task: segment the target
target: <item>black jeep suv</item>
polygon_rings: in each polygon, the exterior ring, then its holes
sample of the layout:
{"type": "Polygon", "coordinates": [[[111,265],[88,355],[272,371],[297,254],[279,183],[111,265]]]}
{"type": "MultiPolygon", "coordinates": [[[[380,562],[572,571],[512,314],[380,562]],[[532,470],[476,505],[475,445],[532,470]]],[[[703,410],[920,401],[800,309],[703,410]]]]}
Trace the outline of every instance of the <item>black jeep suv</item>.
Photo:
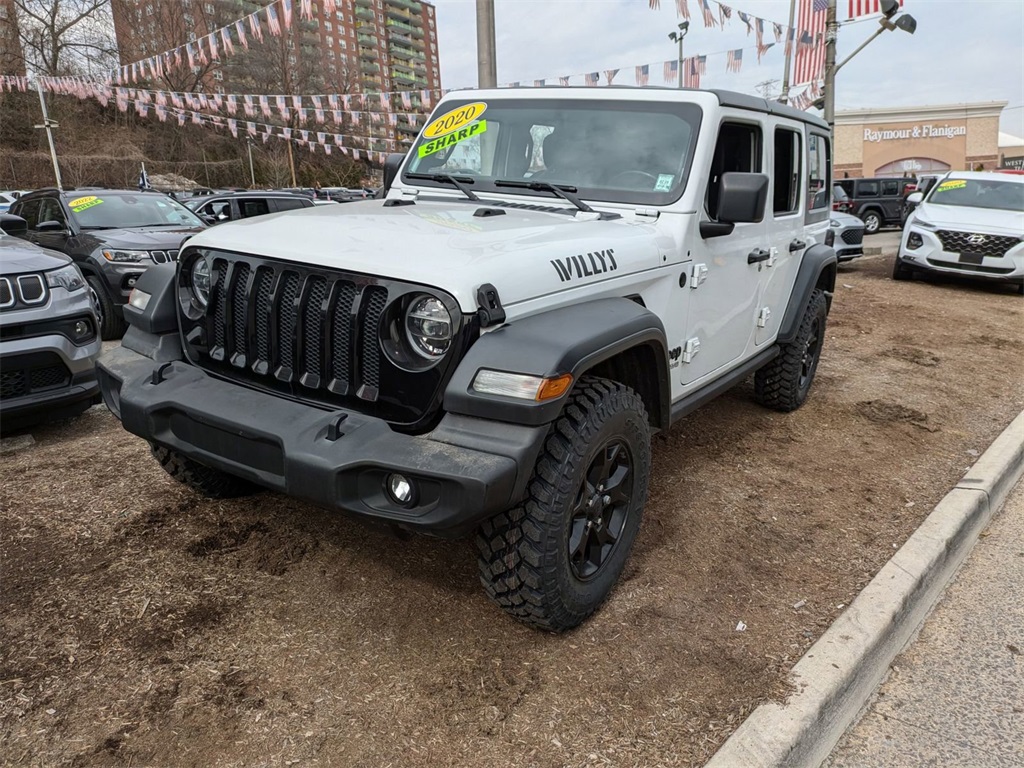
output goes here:
{"type": "Polygon", "coordinates": [[[848,212],[859,217],[864,222],[866,233],[871,234],[877,232],[884,226],[899,226],[901,222],[901,212],[904,202],[904,190],[906,186],[915,184],[914,178],[865,178],[836,180],[849,197],[852,207],[848,212]]]}
{"type": "Polygon", "coordinates": [[[122,310],[137,279],[149,266],[174,260],[183,241],[205,227],[203,221],[183,205],[162,193],[99,189],[65,191],[53,188],[36,191],[22,196],[11,207],[10,213],[24,218],[28,230],[21,237],[40,246],[65,253],[73,259],[84,275],[95,296],[102,338],[106,340],[122,337],[125,329],[122,310]]]}

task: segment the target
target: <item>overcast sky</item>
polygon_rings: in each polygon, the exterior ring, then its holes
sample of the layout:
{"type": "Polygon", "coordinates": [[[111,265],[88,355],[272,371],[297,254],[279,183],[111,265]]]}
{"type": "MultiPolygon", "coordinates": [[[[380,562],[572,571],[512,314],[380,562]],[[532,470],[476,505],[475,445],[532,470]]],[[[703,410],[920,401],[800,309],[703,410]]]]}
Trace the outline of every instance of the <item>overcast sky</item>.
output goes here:
{"type": "MultiPolygon", "coordinates": [[[[929,105],[999,100],[1010,102],[1000,124],[1003,131],[1024,138],[1024,2],[1014,0],[905,0],[905,10],[915,16],[919,25],[913,37],[899,30],[884,33],[838,73],[836,109],[929,105]]],[[[663,61],[677,57],[677,46],[666,37],[677,25],[674,0],[661,0],[661,10],[649,10],[648,0],[496,0],[498,84],[602,71],[620,67],[615,84],[635,85],[634,66],[651,63],[650,85],[663,85],[663,61]]],[[[725,29],[704,27],[697,0],[689,0],[691,27],[685,41],[684,55],[708,54],[706,75],[701,86],[753,93],[758,82],[783,78],[784,46],[776,45],[757,63],[754,41],[736,15],[737,10],[787,25],[789,0],[729,0],[734,12],[725,29]],[[744,47],[742,70],[737,74],[726,70],[726,50],[744,47]]],[[[436,6],[442,83],[446,89],[476,85],[475,0],[432,0],[436,6]]],[[[840,61],[878,27],[874,19],[842,26],[837,49],[840,61]]],[[[848,0],[839,0],[839,20],[847,15],[848,0]]],[[[774,40],[770,24],[766,24],[766,41],[774,40]]]]}

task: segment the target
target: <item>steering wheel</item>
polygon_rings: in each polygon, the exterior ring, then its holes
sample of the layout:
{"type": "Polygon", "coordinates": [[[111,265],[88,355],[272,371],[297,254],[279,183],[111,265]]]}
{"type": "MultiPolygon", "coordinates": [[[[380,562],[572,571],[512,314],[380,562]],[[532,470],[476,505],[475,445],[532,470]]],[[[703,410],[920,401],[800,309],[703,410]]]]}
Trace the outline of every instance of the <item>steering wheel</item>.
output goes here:
{"type": "Polygon", "coordinates": [[[653,186],[657,184],[658,179],[652,174],[638,170],[626,170],[617,174],[608,181],[608,185],[616,186],[620,179],[624,179],[632,177],[638,177],[644,181],[649,181],[653,186]]]}

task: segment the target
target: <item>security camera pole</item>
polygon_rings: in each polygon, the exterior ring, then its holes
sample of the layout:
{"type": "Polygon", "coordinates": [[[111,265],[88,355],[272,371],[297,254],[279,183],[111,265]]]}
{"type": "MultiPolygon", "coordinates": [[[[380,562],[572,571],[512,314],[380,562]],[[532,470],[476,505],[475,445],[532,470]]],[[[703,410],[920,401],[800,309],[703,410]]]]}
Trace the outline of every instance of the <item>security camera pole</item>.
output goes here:
{"type": "Polygon", "coordinates": [[[478,66],[478,88],[493,88],[497,86],[496,69],[495,15],[494,0],[476,0],[477,40],[478,66]]]}
{"type": "Polygon", "coordinates": [[[668,38],[674,42],[678,42],[678,58],[677,62],[678,88],[682,89],[684,85],[683,64],[684,60],[683,55],[683,41],[688,31],[689,25],[689,21],[685,21],[678,24],[678,28],[679,32],[674,31],[669,33],[668,38]]]}
{"type": "Polygon", "coordinates": [[[906,13],[899,15],[900,5],[898,0],[881,0],[880,9],[883,15],[879,22],[879,28],[842,61],[836,64],[836,41],[838,26],[836,15],[836,0],[829,0],[826,18],[826,55],[824,85],[824,118],[834,130],[835,98],[835,77],[838,71],[870,43],[884,32],[899,29],[913,35],[917,25],[916,19],[911,15],[906,13]]]}

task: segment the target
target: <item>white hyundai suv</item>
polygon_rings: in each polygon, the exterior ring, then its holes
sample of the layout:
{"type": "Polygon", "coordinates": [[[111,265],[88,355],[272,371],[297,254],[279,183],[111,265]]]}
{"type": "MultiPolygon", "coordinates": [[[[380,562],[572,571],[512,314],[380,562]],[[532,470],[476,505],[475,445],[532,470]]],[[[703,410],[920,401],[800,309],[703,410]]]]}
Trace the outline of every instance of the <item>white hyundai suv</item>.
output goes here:
{"type": "Polygon", "coordinates": [[[909,280],[915,271],[928,271],[1015,283],[1024,294],[1024,177],[994,172],[951,172],[933,186],[926,195],[913,193],[907,201],[918,205],[907,221],[892,273],[894,280],[909,280]]]}

